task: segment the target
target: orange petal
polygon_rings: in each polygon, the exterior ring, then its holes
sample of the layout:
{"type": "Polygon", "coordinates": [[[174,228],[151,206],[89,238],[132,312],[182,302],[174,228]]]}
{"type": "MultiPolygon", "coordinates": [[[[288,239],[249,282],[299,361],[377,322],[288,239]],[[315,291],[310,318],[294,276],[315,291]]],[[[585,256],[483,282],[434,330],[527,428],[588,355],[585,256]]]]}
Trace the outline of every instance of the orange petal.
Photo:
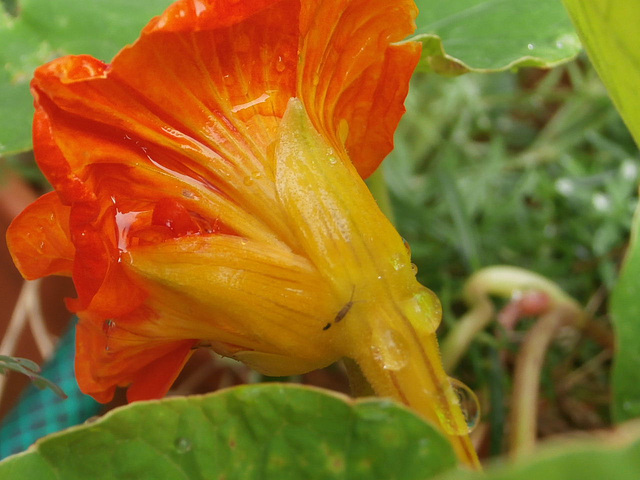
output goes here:
{"type": "Polygon", "coordinates": [[[363,178],[373,172],[393,147],[393,134],[405,109],[403,103],[408,90],[409,80],[420,57],[421,45],[413,42],[392,46],[414,32],[417,9],[412,0],[342,0],[331,2],[314,0],[303,2],[300,24],[301,35],[300,72],[298,78],[298,92],[316,129],[331,141],[334,148],[345,145],[352,162],[363,178]]]}
{"type": "Polygon", "coordinates": [[[111,400],[117,386],[131,386],[128,395],[129,401],[164,397],[190,355],[196,342],[192,340],[162,341],[151,341],[147,338],[136,335],[118,327],[116,321],[106,320],[100,329],[82,317],[76,328],[76,376],[81,390],[103,403],[111,400]]]}
{"type": "Polygon", "coordinates": [[[70,208],[61,204],[59,197],[54,191],[41,197],[28,207],[17,217],[13,221],[7,231],[7,243],[15,264],[25,278],[31,280],[48,275],[71,275],[75,250],[70,238],[69,225],[69,218],[70,208]]]}

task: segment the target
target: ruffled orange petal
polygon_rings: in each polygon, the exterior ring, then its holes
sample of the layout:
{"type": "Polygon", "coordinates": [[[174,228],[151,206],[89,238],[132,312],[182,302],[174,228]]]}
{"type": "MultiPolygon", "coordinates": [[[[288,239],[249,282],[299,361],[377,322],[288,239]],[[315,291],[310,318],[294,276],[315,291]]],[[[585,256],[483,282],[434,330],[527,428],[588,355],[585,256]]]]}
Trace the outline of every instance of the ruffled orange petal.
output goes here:
{"type": "Polygon", "coordinates": [[[298,92],[316,129],[332,142],[334,148],[345,145],[350,158],[362,177],[366,177],[374,171],[393,147],[393,135],[401,116],[405,111],[403,103],[408,90],[409,81],[420,56],[421,46],[417,43],[392,44],[407,38],[415,29],[414,20],[418,12],[413,0],[400,0],[393,2],[382,0],[342,0],[330,2],[311,0],[302,3],[300,26],[300,71],[298,75],[298,92]]]}
{"type": "Polygon", "coordinates": [[[23,211],[12,223],[7,231],[7,244],[17,267],[26,279],[31,280],[50,275],[71,275],[75,250],[70,238],[69,223],[70,208],[62,204],[59,197],[54,191],[41,197],[23,211]]]}
{"type": "Polygon", "coordinates": [[[82,319],[76,327],[76,356],[75,367],[78,384],[83,392],[92,396],[99,402],[109,402],[113,396],[116,386],[131,386],[127,396],[130,401],[157,398],[164,396],[188,359],[196,342],[189,340],[167,342],[151,341],[147,338],[138,336],[118,327],[117,321],[107,320],[99,329],[82,319]]]}

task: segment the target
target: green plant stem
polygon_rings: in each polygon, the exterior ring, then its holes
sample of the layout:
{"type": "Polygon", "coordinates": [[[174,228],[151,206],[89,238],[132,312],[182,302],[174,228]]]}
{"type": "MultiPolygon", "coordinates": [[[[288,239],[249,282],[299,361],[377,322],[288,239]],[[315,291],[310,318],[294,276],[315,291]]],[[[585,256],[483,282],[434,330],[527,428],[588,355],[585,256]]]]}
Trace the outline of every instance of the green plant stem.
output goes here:
{"type": "Polygon", "coordinates": [[[474,337],[490,323],[494,316],[494,307],[489,296],[492,295],[509,299],[517,292],[538,291],[547,294],[552,302],[552,309],[562,306],[572,311],[578,327],[582,328],[586,322],[587,317],[578,303],[564,292],[558,285],[542,276],[524,269],[510,266],[493,266],[480,270],[470,277],[464,288],[464,299],[471,309],[454,326],[440,344],[444,368],[449,372],[453,371],[468,348],[474,337]]]}
{"type": "Polygon", "coordinates": [[[510,428],[510,436],[509,455],[513,458],[519,457],[532,451],[535,445],[537,434],[537,418],[540,377],[544,362],[545,354],[557,331],[563,324],[574,321],[575,312],[570,309],[560,306],[541,316],[525,337],[515,363],[514,381],[509,422],[510,428]]]}
{"type": "Polygon", "coordinates": [[[365,181],[372,195],[376,201],[380,209],[393,225],[396,225],[395,217],[387,185],[382,168],[379,168],[365,181]]]}

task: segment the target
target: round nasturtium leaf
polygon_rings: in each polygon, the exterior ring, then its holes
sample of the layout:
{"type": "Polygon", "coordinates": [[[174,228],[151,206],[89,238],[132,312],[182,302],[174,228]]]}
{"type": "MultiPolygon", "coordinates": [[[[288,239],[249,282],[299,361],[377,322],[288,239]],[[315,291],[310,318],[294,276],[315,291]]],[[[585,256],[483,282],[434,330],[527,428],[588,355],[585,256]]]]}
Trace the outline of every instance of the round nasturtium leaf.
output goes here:
{"type": "Polygon", "coordinates": [[[418,17],[416,34],[412,39],[423,42],[423,51],[419,69],[450,75],[455,75],[471,71],[480,72],[490,72],[525,66],[549,68],[572,59],[580,52],[580,43],[566,11],[559,0],[415,0],[421,12],[418,17]]]}
{"type": "Polygon", "coordinates": [[[0,479],[75,480],[128,479],[145,480],[230,479],[290,480],[311,479],[426,479],[450,469],[458,462],[446,438],[411,411],[388,400],[372,399],[354,401],[345,396],[309,387],[278,384],[263,384],[239,387],[203,396],[178,397],[149,402],[141,402],[117,409],[97,421],[46,437],[26,452],[0,462],[0,479]]]}
{"type": "Polygon", "coordinates": [[[452,471],[438,477],[438,480],[603,480],[607,479],[624,480],[636,480],[640,478],[640,422],[631,422],[612,432],[596,434],[590,440],[553,440],[547,445],[540,448],[533,454],[517,460],[487,468],[484,473],[456,471],[452,471]]]}
{"type": "Polygon", "coordinates": [[[107,62],[125,45],[134,41],[145,24],[154,16],[159,14],[170,4],[172,0],[147,0],[135,2],[126,0],[18,0],[10,13],[3,8],[4,1],[0,6],[0,156],[27,150],[31,147],[31,125],[33,114],[33,103],[29,90],[29,83],[37,66],[65,54],[89,54],[107,62]]]}

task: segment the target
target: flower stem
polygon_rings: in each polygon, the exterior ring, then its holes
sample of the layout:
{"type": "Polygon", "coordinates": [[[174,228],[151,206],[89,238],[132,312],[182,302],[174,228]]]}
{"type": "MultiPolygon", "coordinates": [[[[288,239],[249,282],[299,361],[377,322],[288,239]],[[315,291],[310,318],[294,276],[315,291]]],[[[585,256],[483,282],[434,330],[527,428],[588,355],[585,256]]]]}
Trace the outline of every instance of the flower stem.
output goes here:
{"type": "Polygon", "coordinates": [[[399,322],[396,317],[394,322],[369,323],[372,327],[369,347],[353,353],[353,357],[377,395],[393,398],[408,406],[439,427],[440,431],[448,437],[459,459],[470,467],[479,469],[480,465],[477,455],[470,441],[468,425],[460,405],[460,400],[442,366],[437,340],[435,332],[421,326],[415,326],[404,318],[399,322]]]}

